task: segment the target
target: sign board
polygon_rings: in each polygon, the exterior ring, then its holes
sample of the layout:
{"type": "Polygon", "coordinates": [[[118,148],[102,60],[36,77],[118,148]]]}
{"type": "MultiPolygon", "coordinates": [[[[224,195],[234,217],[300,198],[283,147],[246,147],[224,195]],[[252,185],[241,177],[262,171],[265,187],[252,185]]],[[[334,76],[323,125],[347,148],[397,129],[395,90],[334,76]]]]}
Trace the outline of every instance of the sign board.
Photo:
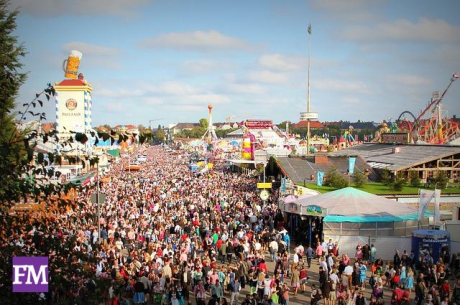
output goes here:
{"type": "Polygon", "coordinates": [[[324,217],[327,216],[327,210],[315,205],[311,205],[309,206],[302,206],[301,209],[301,215],[314,216],[324,217]]]}
{"type": "Polygon", "coordinates": [[[298,205],[294,202],[289,202],[291,203],[285,204],[285,211],[291,213],[299,214],[300,210],[300,206],[298,205]]]}
{"type": "Polygon", "coordinates": [[[264,201],[268,200],[269,196],[269,192],[268,191],[264,189],[264,191],[263,189],[260,193],[260,198],[264,201]]]}
{"type": "Polygon", "coordinates": [[[272,188],[272,183],[257,183],[257,188],[259,189],[272,188]]]}
{"type": "MultiPolygon", "coordinates": [[[[99,203],[105,203],[106,199],[106,194],[100,193],[99,194],[99,203]]],[[[97,193],[93,193],[91,196],[91,202],[94,203],[98,203],[97,198],[97,193]]]]}
{"type": "Polygon", "coordinates": [[[384,143],[402,143],[406,144],[410,142],[410,134],[408,133],[383,133],[381,136],[381,142],[384,143]]]}
{"type": "Polygon", "coordinates": [[[320,117],[319,116],[317,112],[302,112],[301,115],[301,119],[304,120],[316,120],[320,117]]]}

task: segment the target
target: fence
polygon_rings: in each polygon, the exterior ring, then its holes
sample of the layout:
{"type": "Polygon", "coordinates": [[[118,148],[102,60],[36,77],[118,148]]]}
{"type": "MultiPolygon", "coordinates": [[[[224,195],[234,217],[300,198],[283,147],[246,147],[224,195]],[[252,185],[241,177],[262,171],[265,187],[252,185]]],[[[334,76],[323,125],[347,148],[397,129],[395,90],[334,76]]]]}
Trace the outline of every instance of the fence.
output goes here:
{"type": "MultiPolygon", "coordinates": [[[[352,258],[355,256],[357,243],[361,242],[364,246],[364,244],[372,244],[376,247],[377,253],[377,257],[386,260],[392,260],[396,250],[397,250],[401,253],[405,250],[409,254],[411,250],[411,237],[387,237],[379,236],[375,237],[367,236],[351,236],[329,235],[325,234],[325,239],[327,242],[330,238],[334,241],[338,241],[340,254],[348,254],[352,258]]],[[[460,243],[458,243],[458,248],[460,251],[460,243]]]]}
{"type": "Polygon", "coordinates": [[[393,236],[406,237],[411,236],[413,230],[422,229],[429,229],[429,219],[425,218],[420,223],[420,227],[418,221],[385,222],[356,223],[346,222],[340,223],[324,222],[323,226],[324,235],[357,236],[365,236],[378,237],[393,236]]]}

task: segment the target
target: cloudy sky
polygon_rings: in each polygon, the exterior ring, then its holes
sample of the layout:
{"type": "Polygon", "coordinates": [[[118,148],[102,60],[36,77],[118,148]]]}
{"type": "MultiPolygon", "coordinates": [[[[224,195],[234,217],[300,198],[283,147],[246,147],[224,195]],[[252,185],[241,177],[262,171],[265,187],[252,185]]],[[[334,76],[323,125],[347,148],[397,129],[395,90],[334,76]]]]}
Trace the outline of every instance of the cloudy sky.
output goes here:
{"type": "MultiPolygon", "coordinates": [[[[73,48],[83,53],[80,69],[93,87],[93,124],[148,124],[149,120],[163,119],[153,123],[165,125],[180,121],[196,122],[207,115],[207,104],[214,104],[214,121],[224,121],[227,116],[234,116],[233,120],[242,120],[247,117],[272,119],[276,122],[287,120],[298,122],[300,111],[305,111],[307,91],[308,23],[312,24],[311,47],[311,110],[319,112],[320,120],[371,120],[396,119],[405,109],[417,114],[427,105],[433,91],[443,91],[448,85],[453,72],[460,70],[460,1],[386,0],[279,1],[257,0],[250,1],[176,0],[12,0],[10,8],[20,8],[16,34],[29,52],[23,61],[29,78],[21,90],[18,105],[28,100],[47,85],[63,79],[62,62],[73,48]]],[[[460,80],[454,82],[444,100],[444,107],[451,115],[460,115],[460,80]]],[[[45,105],[49,119],[54,119],[53,105],[45,105]]]]}

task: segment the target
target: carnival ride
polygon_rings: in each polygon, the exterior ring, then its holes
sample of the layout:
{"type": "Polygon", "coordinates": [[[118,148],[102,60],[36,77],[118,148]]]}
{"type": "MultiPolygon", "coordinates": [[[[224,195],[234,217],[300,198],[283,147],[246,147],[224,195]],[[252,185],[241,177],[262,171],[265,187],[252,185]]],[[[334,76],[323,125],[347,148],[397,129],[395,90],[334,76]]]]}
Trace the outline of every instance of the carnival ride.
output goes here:
{"type": "Polygon", "coordinates": [[[408,133],[410,136],[410,142],[415,143],[440,144],[446,144],[460,137],[460,122],[448,118],[447,111],[442,110],[442,101],[454,81],[460,77],[460,73],[458,72],[453,74],[447,87],[439,97],[439,92],[433,93],[431,100],[418,116],[409,111],[405,111],[401,113],[396,121],[392,123],[391,119],[383,122],[380,128],[376,133],[374,141],[381,141],[382,134],[387,133],[408,133]]]}

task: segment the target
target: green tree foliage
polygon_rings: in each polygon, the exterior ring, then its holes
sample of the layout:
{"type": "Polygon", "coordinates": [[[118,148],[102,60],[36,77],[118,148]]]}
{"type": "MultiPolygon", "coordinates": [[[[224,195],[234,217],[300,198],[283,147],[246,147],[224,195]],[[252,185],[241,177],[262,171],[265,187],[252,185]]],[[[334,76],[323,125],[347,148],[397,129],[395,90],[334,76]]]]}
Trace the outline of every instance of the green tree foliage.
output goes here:
{"type": "Polygon", "coordinates": [[[205,118],[201,118],[199,121],[200,127],[204,129],[207,129],[209,125],[208,120],[205,118]]]}
{"type": "Polygon", "coordinates": [[[154,140],[157,143],[164,143],[165,139],[165,132],[161,127],[159,124],[158,127],[155,133],[154,140]]]}
{"type": "Polygon", "coordinates": [[[338,172],[336,168],[331,168],[326,174],[325,181],[324,185],[333,187],[339,189],[347,187],[349,184],[346,178],[338,172]]]}
{"type": "Polygon", "coordinates": [[[215,131],[216,132],[216,136],[219,138],[223,138],[227,136],[230,133],[236,130],[236,129],[231,128],[233,129],[228,129],[224,130],[220,129],[215,131]]]}
{"type": "Polygon", "coordinates": [[[367,177],[362,173],[358,171],[355,171],[352,178],[354,183],[356,187],[360,188],[364,186],[365,185],[367,181],[367,177]]]}
{"type": "Polygon", "coordinates": [[[406,184],[407,182],[407,180],[401,177],[395,177],[391,183],[389,185],[391,190],[397,191],[401,191],[406,184]]]}
{"type": "Polygon", "coordinates": [[[437,171],[435,178],[434,180],[433,178],[431,185],[430,183],[430,187],[441,189],[445,189],[447,187],[448,181],[447,175],[445,171],[437,171]]]}
{"type": "Polygon", "coordinates": [[[409,174],[410,185],[414,187],[419,187],[421,182],[418,171],[410,171],[409,174]]]}
{"type": "Polygon", "coordinates": [[[13,199],[18,199],[21,191],[28,186],[19,182],[21,169],[28,163],[27,152],[24,143],[24,135],[16,128],[14,108],[15,108],[15,99],[21,86],[25,81],[26,75],[20,72],[22,65],[20,60],[25,54],[25,50],[23,46],[18,44],[17,37],[13,36],[12,34],[16,28],[16,18],[19,11],[7,12],[8,1],[0,0],[0,97],[0,199],[2,203],[9,201],[13,199]]]}
{"type": "Polygon", "coordinates": [[[389,170],[387,169],[382,169],[380,173],[380,181],[385,185],[389,185],[391,182],[391,174],[389,170]]]}

